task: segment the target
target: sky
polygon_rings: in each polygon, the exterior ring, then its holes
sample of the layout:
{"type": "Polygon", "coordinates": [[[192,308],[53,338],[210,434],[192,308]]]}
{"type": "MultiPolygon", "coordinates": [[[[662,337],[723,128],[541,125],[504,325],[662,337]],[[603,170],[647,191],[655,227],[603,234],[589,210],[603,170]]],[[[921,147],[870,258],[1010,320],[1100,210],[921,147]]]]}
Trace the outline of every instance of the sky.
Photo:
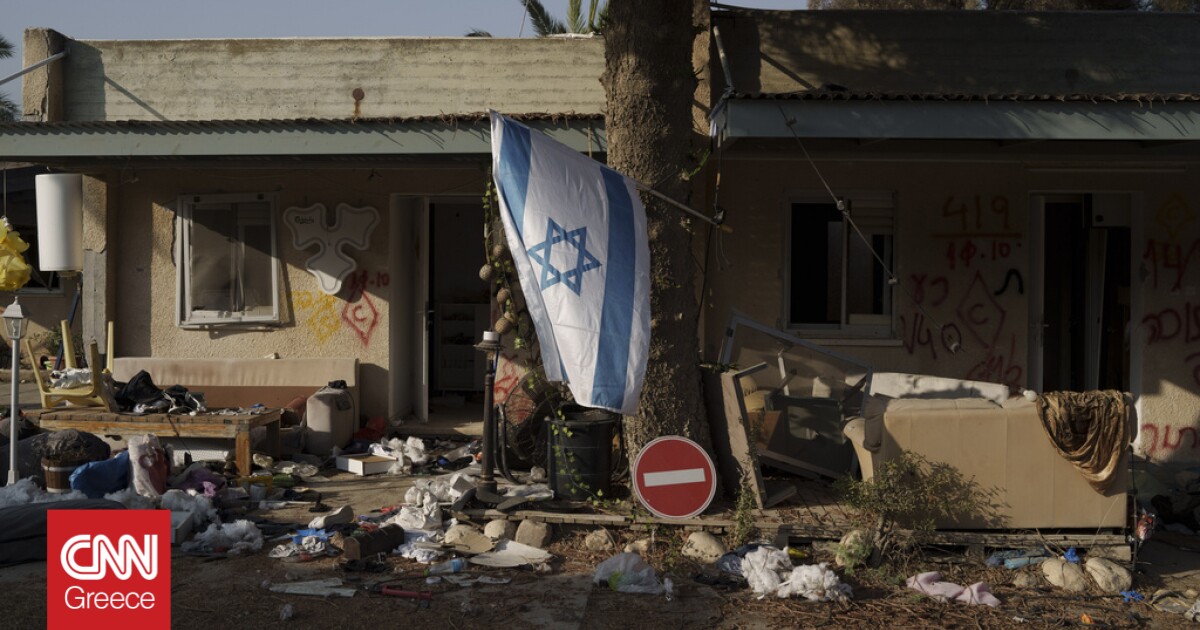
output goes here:
{"type": "MultiPolygon", "coordinates": [[[[3,0],[0,12],[0,34],[15,47],[13,58],[0,59],[0,79],[21,70],[23,31],[29,27],[49,27],[75,39],[177,39],[200,38],[388,36],[459,36],[476,27],[499,37],[533,36],[520,0],[36,0],[3,0]]],[[[768,9],[803,9],[807,0],[722,0],[723,4],[768,9]]],[[[564,17],[568,0],[543,0],[543,5],[557,17],[564,17]]],[[[0,91],[19,103],[20,78],[0,86],[0,91]]]]}

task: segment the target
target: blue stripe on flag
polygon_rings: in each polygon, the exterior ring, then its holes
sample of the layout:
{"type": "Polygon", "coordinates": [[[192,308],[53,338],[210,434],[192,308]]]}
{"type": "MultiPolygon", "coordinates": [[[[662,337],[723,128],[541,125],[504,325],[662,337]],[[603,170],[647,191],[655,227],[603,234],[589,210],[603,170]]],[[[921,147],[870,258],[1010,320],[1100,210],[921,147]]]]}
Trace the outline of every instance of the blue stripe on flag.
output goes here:
{"type": "Polygon", "coordinates": [[[624,408],[624,404],[633,315],[635,283],[636,259],[633,207],[623,175],[601,166],[608,200],[608,249],[605,286],[598,344],[598,354],[593,383],[592,405],[617,409],[624,408]]]}
{"type": "Polygon", "coordinates": [[[502,117],[503,130],[498,177],[500,184],[500,192],[512,216],[513,222],[523,243],[523,223],[531,165],[531,146],[530,129],[502,117]]]}

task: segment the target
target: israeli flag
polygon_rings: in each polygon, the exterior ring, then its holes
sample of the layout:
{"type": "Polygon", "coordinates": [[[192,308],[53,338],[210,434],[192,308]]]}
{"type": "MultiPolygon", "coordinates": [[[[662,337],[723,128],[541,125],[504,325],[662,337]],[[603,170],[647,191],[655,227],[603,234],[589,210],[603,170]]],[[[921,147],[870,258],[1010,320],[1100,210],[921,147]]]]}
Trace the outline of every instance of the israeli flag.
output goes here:
{"type": "Polygon", "coordinates": [[[548,137],[493,111],[491,115],[493,170],[507,240],[539,342],[548,379],[567,382],[577,404],[631,414],[636,413],[645,371],[650,331],[649,258],[645,211],[632,180],[548,137]]]}

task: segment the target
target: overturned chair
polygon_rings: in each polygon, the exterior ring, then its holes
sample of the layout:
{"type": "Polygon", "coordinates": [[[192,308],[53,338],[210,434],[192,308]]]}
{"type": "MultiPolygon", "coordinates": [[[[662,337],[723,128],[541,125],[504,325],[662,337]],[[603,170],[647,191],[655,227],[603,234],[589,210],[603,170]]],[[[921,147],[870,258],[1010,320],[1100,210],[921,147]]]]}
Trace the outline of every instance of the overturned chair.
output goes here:
{"type": "MultiPolygon", "coordinates": [[[[112,390],[113,324],[109,321],[107,339],[107,363],[101,368],[98,344],[94,339],[87,344],[87,365],[92,371],[90,384],[69,388],[54,388],[44,376],[29,339],[24,340],[25,353],[29,356],[40,395],[42,408],[51,408],[63,402],[78,406],[103,407],[110,412],[117,409],[112,390]]],[[[75,358],[75,351],[71,338],[69,323],[65,319],[61,323],[64,364],[67,369],[77,369],[75,358]]]]}

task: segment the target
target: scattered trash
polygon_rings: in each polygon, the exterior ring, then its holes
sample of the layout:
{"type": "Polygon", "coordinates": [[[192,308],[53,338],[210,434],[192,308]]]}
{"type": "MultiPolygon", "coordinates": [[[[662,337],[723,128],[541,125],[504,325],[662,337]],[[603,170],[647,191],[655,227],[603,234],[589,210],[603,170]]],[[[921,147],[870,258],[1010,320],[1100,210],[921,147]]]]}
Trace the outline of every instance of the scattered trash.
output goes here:
{"type": "Polygon", "coordinates": [[[664,592],[664,587],[659,581],[653,568],[645,562],[641,556],[635,553],[621,553],[602,562],[598,565],[593,576],[593,583],[598,584],[607,584],[610,589],[618,592],[631,593],[658,594],[664,592]]]}
{"type": "Polygon", "coordinates": [[[162,495],[161,507],[175,512],[183,512],[189,514],[191,518],[193,530],[198,531],[203,529],[210,523],[219,523],[220,521],[217,511],[209,498],[203,495],[194,495],[173,488],[162,495]]]}
{"type": "Polygon", "coordinates": [[[1140,593],[1136,591],[1121,591],[1119,594],[1123,596],[1125,604],[1126,603],[1142,602],[1146,597],[1140,593]]]}
{"type": "Polygon", "coordinates": [[[1029,565],[1037,565],[1051,557],[1049,552],[1043,549],[1030,549],[1028,550],[1011,550],[994,553],[985,560],[987,566],[992,567],[1003,566],[1008,569],[1013,570],[1029,565]]]}
{"type": "Polygon", "coordinates": [[[71,488],[84,493],[88,498],[95,499],[101,498],[105,495],[125,489],[129,486],[130,465],[129,454],[125,451],[110,459],[85,463],[77,468],[70,474],[69,481],[71,488]]]}
{"type": "Polygon", "coordinates": [[[781,583],[776,593],[778,597],[783,598],[799,595],[810,601],[836,601],[841,602],[848,601],[852,596],[852,590],[850,586],[841,582],[834,571],[828,569],[825,563],[814,565],[805,565],[794,567],[790,577],[781,583]]]}
{"type": "Polygon", "coordinates": [[[29,504],[83,499],[87,498],[85,494],[76,490],[66,493],[46,493],[31,479],[23,477],[13,484],[0,487],[0,507],[4,507],[29,504]]]}
{"type": "Polygon", "coordinates": [[[434,541],[436,533],[432,531],[405,530],[405,543],[399,546],[392,553],[425,564],[431,564],[444,555],[443,550],[419,547],[417,544],[428,541],[434,541]]]}
{"type": "Polygon", "coordinates": [[[1080,563],[1080,558],[1077,553],[1075,548],[1071,547],[1063,554],[1063,559],[1074,564],[1080,563]]]}
{"type": "Polygon", "coordinates": [[[132,487],[138,494],[150,498],[157,498],[167,490],[167,478],[169,474],[169,464],[164,451],[157,437],[152,434],[130,437],[127,442],[132,474],[132,487]]]}
{"type": "Polygon", "coordinates": [[[195,536],[193,541],[185,543],[182,547],[185,552],[190,552],[194,551],[224,553],[235,555],[250,551],[260,551],[263,545],[263,538],[262,534],[256,525],[246,520],[237,520],[231,523],[219,524],[213,523],[203,532],[195,536]]]}
{"type": "Polygon", "coordinates": [[[290,621],[293,617],[295,613],[295,607],[291,604],[286,604],[280,608],[280,621],[290,621]]]}
{"type": "Polygon", "coordinates": [[[549,562],[553,558],[552,554],[546,551],[510,540],[501,540],[496,543],[495,549],[490,552],[479,554],[469,559],[472,564],[494,567],[514,567],[526,565],[536,565],[549,562]]]}
{"type": "Polygon", "coordinates": [[[442,527],[442,512],[436,498],[429,492],[410,488],[405,497],[407,505],[403,506],[387,523],[398,524],[406,530],[432,530],[442,527]]]}
{"type": "Polygon", "coordinates": [[[343,581],[339,578],[329,578],[325,579],[283,584],[274,584],[269,587],[272,592],[290,594],[305,595],[351,597],[356,593],[356,589],[348,587],[343,587],[343,581]]]}
{"type": "Polygon", "coordinates": [[[990,588],[986,583],[980,582],[975,583],[965,588],[959,585],[941,580],[942,576],[939,572],[934,571],[919,574],[909,578],[906,583],[908,587],[936,599],[943,601],[956,601],[968,604],[979,604],[995,607],[1000,606],[1000,601],[990,592],[990,588]]]}
{"type": "Polygon", "coordinates": [[[450,560],[431,565],[425,572],[425,576],[461,572],[467,566],[467,562],[463,559],[459,558],[455,558],[450,560]]]}
{"type": "MultiPolygon", "coordinates": [[[[159,502],[151,498],[146,497],[139,494],[132,488],[126,488],[120,491],[106,495],[104,499],[115,501],[132,510],[156,509],[159,502]]],[[[58,496],[69,496],[67,495],[55,495],[58,496]]],[[[80,494],[78,498],[83,498],[80,494]]]]}
{"type": "Polygon", "coordinates": [[[784,579],[784,576],[792,570],[792,564],[785,551],[770,546],[761,546],[743,556],[741,566],[742,574],[747,580],[752,590],[762,598],[769,594],[775,593],[784,579]]]}
{"type": "Polygon", "coordinates": [[[345,556],[350,560],[357,560],[374,556],[381,553],[387,553],[405,542],[405,532],[403,528],[397,525],[388,525],[372,531],[366,531],[360,530],[345,538],[342,545],[345,556]]]}
{"type": "Polygon", "coordinates": [[[332,512],[316,517],[309,523],[309,527],[313,529],[323,529],[330,526],[353,522],[355,516],[354,509],[349,505],[345,505],[332,512]]]}

